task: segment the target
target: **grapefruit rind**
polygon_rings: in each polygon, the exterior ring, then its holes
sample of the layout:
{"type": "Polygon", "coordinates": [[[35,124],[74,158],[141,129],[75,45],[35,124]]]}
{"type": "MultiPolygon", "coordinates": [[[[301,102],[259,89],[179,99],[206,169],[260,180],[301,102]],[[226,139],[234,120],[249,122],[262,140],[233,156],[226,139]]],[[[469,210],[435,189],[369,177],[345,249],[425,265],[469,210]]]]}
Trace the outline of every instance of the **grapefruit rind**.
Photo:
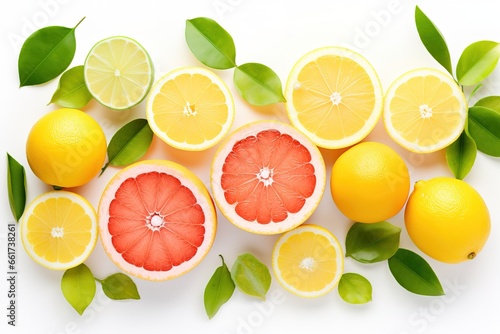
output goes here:
{"type": "Polygon", "coordinates": [[[132,275],[145,280],[156,281],[162,281],[172,279],[182,275],[186,273],[195,267],[203,260],[210,250],[215,238],[217,226],[217,217],[215,208],[210,194],[205,186],[199,178],[192,172],[185,167],[177,163],[165,160],[145,160],[128,166],[116,174],[109,182],[104,190],[99,203],[98,212],[99,232],[102,244],[105,251],[109,257],[119,268],[132,275]],[[177,266],[172,267],[169,271],[150,271],[127,262],[115,248],[112,243],[112,236],[108,229],[108,222],[110,217],[109,208],[116,192],[125,180],[135,177],[143,173],[148,173],[153,172],[165,173],[176,178],[193,193],[205,216],[205,223],[204,221],[205,232],[202,244],[198,248],[196,254],[191,258],[177,266]]]}
{"type": "MultiPolygon", "coordinates": [[[[310,51],[302,56],[294,65],[291,70],[287,80],[284,92],[285,92],[286,101],[285,105],[288,117],[292,125],[309,137],[317,146],[328,149],[338,149],[351,146],[363,140],[375,127],[382,114],[383,106],[383,88],[377,73],[371,63],[364,57],[360,54],[347,48],[334,46],[327,46],[310,51]],[[307,129],[301,122],[299,118],[299,113],[296,109],[294,104],[293,93],[299,83],[298,78],[303,68],[308,64],[323,56],[337,56],[347,58],[355,62],[362,67],[370,79],[373,86],[375,101],[372,112],[362,128],[355,133],[347,137],[337,140],[332,140],[321,137],[307,129]]],[[[335,128],[342,124],[334,124],[335,128]]]]}
{"type": "Polygon", "coordinates": [[[304,224],[281,235],[274,245],[272,252],[272,267],[276,278],[280,285],[286,290],[295,295],[306,298],[315,298],[323,296],[332,291],[335,286],[337,286],[344,271],[344,253],[338,239],[332,233],[322,226],[311,224],[304,224]],[[279,264],[281,247],[288,241],[290,237],[299,235],[307,232],[316,234],[327,239],[330,244],[336,251],[336,271],[334,275],[334,279],[326,284],[323,289],[315,291],[302,291],[287,282],[287,281],[283,276],[279,264]]]}
{"type": "Polygon", "coordinates": [[[321,153],[318,148],[303,134],[290,125],[279,121],[256,121],[240,127],[225,138],[218,148],[214,156],[210,173],[210,183],[213,197],[217,206],[221,212],[232,224],[241,229],[251,233],[267,235],[277,234],[285,232],[297,227],[307,220],[313,213],[319,204],[325,191],[326,181],[326,167],[321,153]],[[235,143],[242,139],[255,135],[260,132],[266,130],[277,130],[281,133],[290,135],[293,139],[297,140],[308,150],[311,155],[311,162],[315,169],[316,183],[312,195],[307,198],[301,210],[295,213],[288,213],[288,217],[284,221],[276,223],[260,224],[254,221],[248,221],[239,216],[235,211],[235,204],[230,204],[225,200],[224,190],[221,185],[222,171],[226,158],[231,152],[235,143]]]}
{"type": "Polygon", "coordinates": [[[20,228],[21,240],[24,248],[28,255],[37,263],[49,269],[56,270],[66,270],[77,266],[85,261],[90,255],[94,249],[97,242],[98,234],[98,230],[97,215],[93,207],[88,200],[78,194],[72,192],[61,190],[56,191],[50,191],[42,194],[35,198],[26,209],[20,222],[20,228]],[[52,198],[66,198],[82,207],[85,212],[90,219],[92,226],[90,230],[90,240],[82,253],[69,262],[51,262],[40,256],[36,253],[32,245],[28,239],[28,235],[30,232],[28,226],[28,222],[38,204],[52,198]]]}

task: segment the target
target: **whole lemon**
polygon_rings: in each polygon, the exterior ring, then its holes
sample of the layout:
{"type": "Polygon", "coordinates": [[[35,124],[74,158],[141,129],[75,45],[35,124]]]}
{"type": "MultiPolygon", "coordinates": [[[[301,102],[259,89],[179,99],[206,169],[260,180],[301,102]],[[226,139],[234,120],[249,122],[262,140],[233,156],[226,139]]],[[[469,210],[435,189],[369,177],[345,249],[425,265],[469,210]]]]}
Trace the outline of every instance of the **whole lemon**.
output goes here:
{"type": "Polygon", "coordinates": [[[96,120],[82,111],[75,109],[62,108],[49,112],[38,120],[33,126],[27,138],[26,149],[27,160],[34,174],[45,183],[59,187],[73,187],[80,186],[88,182],[98,174],[104,163],[106,156],[106,140],[104,132],[96,120]]]}
{"type": "Polygon", "coordinates": [[[355,222],[372,223],[386,220],[397,214],[403,207],[408,197],[410,186],[410,176],[405,162],[394,150],[385,144],[374,142],[363,142],[352,147],[342,154],[333,165],[331,176],[331,195],[338,209],[347,217],[355,222]]]}
{"type": "Polygon", "coordinates": [[[491,227],[489,211],[484,201],[478,192],[466,182],[457,179],[446,177],[437,177],[429,180],[422,180],[415,183],[414,188],[409,198],[405,211],[405,223],[409,236],[418,248],[427,255],[439,261],[447,263],[457,263],[472,259],[479,253],[487,241],[491,227]]]}

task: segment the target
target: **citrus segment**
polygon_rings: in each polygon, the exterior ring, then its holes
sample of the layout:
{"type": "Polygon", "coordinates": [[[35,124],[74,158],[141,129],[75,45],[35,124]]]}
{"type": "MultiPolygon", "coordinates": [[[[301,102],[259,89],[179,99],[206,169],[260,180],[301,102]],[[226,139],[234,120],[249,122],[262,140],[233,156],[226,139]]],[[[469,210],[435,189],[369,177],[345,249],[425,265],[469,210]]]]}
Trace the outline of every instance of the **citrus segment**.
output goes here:
{"type": "Polygon", "coordinates": [[[293,125],[308,136],[315,144],[321,147],[335,149],[350,146],[362,140],[373,128],[379,119],[382,109],[382,98],[383,94],[380,82],[374,69],[364,57],[350,50],[337,47],[326,47],[311,51],[298,60],[292,69],[287,81],[285,95],[287,100],[286,107],[289,118],[293,125]]]}
{"type": "Polygon", "coordinates": [[[325,167],[320,151],[306,137],[287,124],[270,121],[259,121],[242,127],[231,134],[228,139],[221,144],[214,158],[211,171],[211,184],[215,201],[222,212],[233,224],[247,231],[263,234],[280,233],[300,225],[310,216],[319,203],[323,194],[325,185],[325,167]]]}
{"type": "Polygon", "coordinates": [[[438,70],[430,69],[417,69],[406,73],[392,83],[387,92],[384,107],[384,123],[388,133],[398,144],[411,151],[419,153],[430,153],[446,147],[456,140],[464,128],[467,109],[467,103],[463,93],[451,76],[438,70]]]}
{"type": "Polygon", "coordinates": [[[329,292],[338,284],[343,272],[344,255],[341,247],[338,241],[334,235],[323,227],[309,224],[304,224],[282,235],[277,241],[273,249],[272,258],[272,266],[276,277],[279,283],[287,290],[301,297],[319,297],[329,292]]]}
{"type": "Polygon", "coordinates": [[[489,211],[482,197],[472,186],[461,180],[447,177],[438,177],[427,180],[421,180],[416,183],[407,203],[405,211],[405,225],[409,235],[417,247],[426,254],[439,261],[447,263],[458,263],[475,258],[487,242],[491,228],[489,211]]]}
{"type": "Polygon", "coordinates": [[[103,105],[112,109],[120,110],[129,108],[134,106],[141,102],[147,95],[154,79],[154,72],[152,63],[146,50],[136,41],[130,38],[122,36],[114,36],[100,41],[93,46],[86,58],[84,65],[84,76],[87,87],[92,96],[103,105]]]}
{"type": "Polygon", "coordinates": [[[116,264],[131,275],[150,280],[164,280],[176,277],[186,272],[198,264],[209,251],[214,240],[216,228],[216,215],[212,200],[206,188],[197,176],[184,167],[170,161],[151,160],[133,164],[121,171],[111,179],[104,192],[100,201],[98,209],[101,239],[107,253],[116,264]]]}
{"type": "Polygon", "coordinates": [[[38,263],[50,269],[65,270],[77,266],[86,260],[94,248],[97,240],[97,219],[95,211],[91,204],[83,197],[75,193],[64,191],[52,191],[41,195],[31,202],[21,220],[21,234],[24,247],[30,257],[38,263]]]}
{"type": "Polygon", "coordinates": [[[177,69],[165,75],[154,85],[147,104],[147,116],[149,124],[156,135],[170,145],[176,148],[194,151],[204,150],[216,145],[229,130],[232,125],[235,111],[232,95],[223,81],[214,73],[206,69],[195,67],[177,69]]]}

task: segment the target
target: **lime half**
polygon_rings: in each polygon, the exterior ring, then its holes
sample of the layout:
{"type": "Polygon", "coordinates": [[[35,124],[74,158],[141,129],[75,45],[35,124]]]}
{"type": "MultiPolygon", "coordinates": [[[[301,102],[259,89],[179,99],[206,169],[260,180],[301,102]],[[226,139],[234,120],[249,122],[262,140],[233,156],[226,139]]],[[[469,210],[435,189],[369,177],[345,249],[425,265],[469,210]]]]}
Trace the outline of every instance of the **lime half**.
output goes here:
{"type": "Polygon", "coordinates": [[[137,42],[130,38],[122,36],[114,36],[100,41],[93,46],[86,58],[84,65],[84,76],[87,87],[94,98],[103,105],[109,108],[119,110],[127,109],[136,105],[144,99],[150,90],[154,77],[153,65],[147,51],[137,42]]]}

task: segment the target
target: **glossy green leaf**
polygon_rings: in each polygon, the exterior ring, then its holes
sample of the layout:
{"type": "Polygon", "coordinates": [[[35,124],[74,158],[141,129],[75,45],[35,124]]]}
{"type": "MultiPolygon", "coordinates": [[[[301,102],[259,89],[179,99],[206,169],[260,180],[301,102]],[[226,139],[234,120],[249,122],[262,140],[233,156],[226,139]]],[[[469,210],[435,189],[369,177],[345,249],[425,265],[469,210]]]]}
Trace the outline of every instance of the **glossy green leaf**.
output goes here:
{"type": "Polygon", "coordinates": [[[356,260],[363,263],[373,263],[385,260],[393,256],[399,247],[401,228],[393,225],[388,222],[381,222],[372,224],[360,223],[354,223],[349,230],[346,236],[346,256],[351,257],[356,260]]]}
{"type": "Polygon", "coordinates": [[[423,12],[417,5],[415,11],[415,21],[417,30],[422,43],[434,59],[440,64],[453,76],[450,54],[447,45],[443,36],[439,30],[434,24],[423,12]]]}
{"type": "Polygon", "coordinates": [[[231,276],[236,286],[241,291],[249,295],[257,297],[264,300],[271,283],[271,276],[268,267],[260,261],[253,255],[249,253],[246,253],[239,256],[231,268],[231,276]]]}
{"type": "Polygon", "coordinates": [[[487,96],[477,101],[474,106],[477,107],[483,107],[491,109],[500,114],[500,96],[487,96]]]}
{"type": "Polygon", "coordinates": [[[372,286],[370,282],[366,278],[359,274],[353,273],[344,273],[341,278],[339,282],[338,288],[338,292],[341,298],[345,301],[352,304],[364,304],[370,302],[372,299],[372,286]]]}
{"type": "Polygon", "coordinates": [[[79,109],[88,104],[92,97],[86,85],[84,78],[84,66],[80,65],[72,68],[63,73],[60,79],[58,88],[53,95],[50,103],[55,103],[62,107],[79,109]]]}
{"type": "Polygon", "coordinates": [[[186,41],[188,46],[197,59],[204,64],[212,68],[219,69],[228,69],[236,66],[236,53],[234,41],[230,34],[215,21],[212,19],[203,17],[186,20],[185,35],[186,41]]]}
{"type": "Polygon", "coordinates": [[[222,265],[217,268],[205,288],[204,295],[204,304],[207,315],[210,319],[214,317],[219,310],[231,297],[235,289],[235,285],[232,279],[231,274],[221,255],[222,265]]]}
{"type": "Polygon", "coordinates": [[[409,250],[400,248],[388,261],[389,269],[396,280],[402,287],[411,292],[419,295],[436,296],[444,295],[444,291],[438,278],[429,264],[419,255],[409,250]]]}
{"type": "Polygon", "coordinates": [[[234,82],[238,92],[247,102],[253,105],[260,106],[272,104],[285,101],[282,91],[282,84],[277,74],[271,69],[263,64],[255,63],[247,63],[236,67],[234,74],[234,82]]]}
{"type": "Polygon", "coordinates": [[[66,270],[61,281],[61,287],[63,294],[66,299],[81,316],[85,310],[90,305],[95,295],[96,289],[96,285],[92,271],[83,263],[76,267],[66,270]]]}
{"type": "Polygon", "coordinates": [[[476,143],[478,150],[488,155],[496,157],[500,157],[500,114],[494,110],[489,108],[478,106],[469,107],[468,116],[468,127],[469,133],[476,143]]]}
{"type": "Polygon", "coordinates": [[[24,211],[26,203],[26,175],[24,167],[16,160],[9,154],[7,152],[7,179],[8,195],[10,207],[13,215],[18,222],[24,211]]]}
{"type": "Polygon", "coordinates": [[[128,276],[122,273],[117,273],[107,277],[103,280],[95,279],[101,283],[103,291],[110,299],[117,300],[135,299],[136,300],[140,299],[137,287],[133,280],[128,276]]]}
{"type": "Polygon", "coordinates": [[[466,130],[464,130],[457,140],[446,148],[446,157],[448,165],[451,170],[456,178],[462,180],[469,173],[473,166],[476,158],[477,152],[477,147],[475,142],[470,136],[466,130]]]}
{"type": "Polygon", "coordinates": [[[492,41],[478,41],[468,46],[463,52],[458,61],[456,72],[458,83],[465,86],[473,86],[483,80],[492,73],[496,66],[500,57],[500,44],[492,41]]]}
{"type": "Polygon", "coordinates": [[[73,59],[76,49],[75,28],[84,20],[82,19],[75,27],[71,28],[56,26],[51,26],[39,29],[29,36],[23,44],[20,53],[18,61],[18,67],[20,86],[25,86],[41,84],[50,81],[65,71],[73,59]]]}
{"type": "Polygon", "coordinates": [[[151,144],[153,137],[153,133],[146,119],[135,119],[126,124],[116,132],[110,141],[107,149],[108,157],[108,162],[102,169],[102,174],[109,165],[118,166],[124,166],[133,163],[142,157],[148,150],[151,144]]]}

